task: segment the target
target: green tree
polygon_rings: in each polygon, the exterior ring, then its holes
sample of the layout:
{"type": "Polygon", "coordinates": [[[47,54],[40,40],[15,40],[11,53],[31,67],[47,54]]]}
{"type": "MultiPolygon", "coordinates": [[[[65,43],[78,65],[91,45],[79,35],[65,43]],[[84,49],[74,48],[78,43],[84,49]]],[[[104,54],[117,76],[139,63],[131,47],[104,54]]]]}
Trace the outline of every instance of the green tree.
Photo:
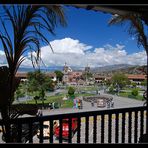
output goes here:
{"type": "Polygon", "coordinates": [[[63,76],[64,75],[61,71],[57,70],[55,71],[57,79],[61,82],[62,82],[63,76]]]}
{"type": "Polygon", "coordinates": [[[147,86],[147,80],[145,80],[141,82],[142,87],[143,86],[147,86]]]}
{"type": "Polygon", "coordinates": [[[103,83],[107,86],[109,87],[111,84],[111,80],[104,80],[104,82],[103,83]]]}
{"type": "Polygon", "coordinates": [[[132,95],[136,97],[137,95],[138,97],[138,90],[137,89],[133,89],[131,93],[132,95]]]}
{"type": "Polygon", "coordinates": [[[27,87],[27,81],[23,82],[20,82],[18,87],[15,92],[15,99],[19,100],[18,99],[18,98],[23,97],[26,95],[27,95],[28,88],[27,87]]]}
{"type": "Polygon", "coordinates": [[[37,106],[37,101],[38,101],[40,97],[38,96],[34,96],[34,99],[37,106]]]}
{"type": "Polygon", "coordinates": [[[112,86],[109,87],[109,92],[112,93],[114,92],[114,87],[112,86]]]}
{"type": "Polygon", "coordinates": [[[21,63],[25,60],[25,56],[28,51],[31,53],[31,57],[33,65],[39,65],[41,43],[50,44],[47,38],[44,33],[48,33],[55,34],[55,27],[59,24],[63,26],[66,24],[65,21],[63,11],[60,5],[1,5],[0,8],[1,13],[0,20],[1,25],[0,32],[0,40],[3,46],[3,49],[5,53],[8,65],[8,67],[1,68],[1,79],[6,78],[5,81],[1,81],[0,90],[0,107],[2,118],[5,124],[6,143],[12,140],[9,134],[10,128],[8,121],[10,119],[10,115],[11,105],[14,99],[14,93],[18,85],[19,81],[14,77],[21,63]],[[33,56],[35,52],[37,56],[33,56]],[[11,29],[11,31],[7,31],[11,29]]]}
{"type": "Polygon", "coordinates": [[[128,81],[128,79],[126,75],[122,73],[115,73],[112,77],[112,83],[114,87],[119,87],[119,89],[121,89],[126,86],[126,85],[128,81]]]}
{"type": "Polygon", "coordinates": [[[69,87],[68,90],[68,95],[71,97],[73,97],[75,92],[75,88],[73,87],[69,87]]]}
{"type": "Polygon", "coordinates": [[[16,91],[15,90],[15,94],[16,100],[17,100],[22,97],[24,97],[24,93],[21,91],[21,87],[18,87],[16,91]]]}
{"type": "Polygon", "coordinates": [[[131,82],[131,84],[135,89],[137,85],[136,82],[131,82]]]}
{"type": "Polygon", "coordinates": [[[35,92],[33,91],[38,92],[39,92],[39,96],[41,97],[43,106],[44,106],[45,91],[48,90],[53,82],[46,74],[41,72],[40,70],[36,70],[38,71],[30,72],[27,74],[28,82],[28,91],[31,92],[35,92]]]}

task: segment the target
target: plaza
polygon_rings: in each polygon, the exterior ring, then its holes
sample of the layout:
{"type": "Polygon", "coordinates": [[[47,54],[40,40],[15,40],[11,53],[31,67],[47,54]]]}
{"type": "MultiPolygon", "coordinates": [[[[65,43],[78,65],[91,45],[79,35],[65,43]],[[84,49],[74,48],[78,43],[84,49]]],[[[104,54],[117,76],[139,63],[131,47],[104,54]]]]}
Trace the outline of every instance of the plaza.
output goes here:
{"type": "MultiPolygon", "coordinates": [[[[68,108],[62,109],[55,109],[51,110],[47,109],[48,110],[43,110],[43,115],[59,114],[67,113],[82,112],[92,111],[96,110],[95,111],[99,110],[114,109],[112,108],[107,108],[107,104],[106,107],[102,108],[97,107],[97,105],[95,102],[94,107],[91,106],[91,102],[89,102],[83,101],[83,109],[68,108]]],[[[101,94],[103,95],[103,94],[113,97],[114,104],[114,108],[125,108],[132,107],[143,106],[144,101],[141,101],[133,99],[122,97],[117,96],[117,95],[106,94],[102,91],[104,90],[100,91],[101,94]]]]}

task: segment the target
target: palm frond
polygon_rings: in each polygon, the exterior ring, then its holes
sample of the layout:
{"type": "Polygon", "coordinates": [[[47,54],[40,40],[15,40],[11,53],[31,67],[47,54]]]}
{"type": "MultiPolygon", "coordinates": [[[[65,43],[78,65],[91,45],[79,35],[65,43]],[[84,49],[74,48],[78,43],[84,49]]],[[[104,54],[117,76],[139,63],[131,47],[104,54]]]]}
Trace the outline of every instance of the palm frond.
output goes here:
{"type": "Polygon", "coordinates": [[[138,14],[128,13],[129,14],[115,16],[109,21],[109,25],[116,25],[114,24],[121,25],[125,25],[128,21],[128,26],[130,27],[127,27],[127,32],[128,30],[129,35],[134,36],[136,38],[138,47],[142,45],[145,49],[148,54],[148,37],[145,32],[144,29],[144,24],[140,18],[138,14]]]}
{"type": "Polygon", "coordinates": [[[10,68],[14,70],[18,61],[20,64],[20,58],[23,54],[25,52],[30,49],[29,44],[35,48],[34,51],[36,51],[37,55],[35,61],[39,60],[38,55],[39,57],[41,43],[40,42],[47,44],[51,47],[53,53],[53,49],[49,41],[45,36],[43,32],[43,30],[45,30],[50,33],[54,35],[55,33],[55,27],[59,24],[63,26],[66,26],[66,22],[64,17],[64,13],[62,7],[59,5],[51,6],[53,5],[22,5],[16,6],[18,5],[12,5],[8,7],[7,5],[3,5],[3,9],[5,12],[4,17],[6,18],[0,20],[4,29],[3,30],[4,32],[2,33],[0,38],[4,48],[6,55],[7,60],[10,68]],[[11,38],[7,30],[7,27],[2,20],[6,20],[9,21],[11,26],[12,26],[14,35],[14,39],[11,38]],[[4,35],[5,32],[5,37],[4,35]]]}

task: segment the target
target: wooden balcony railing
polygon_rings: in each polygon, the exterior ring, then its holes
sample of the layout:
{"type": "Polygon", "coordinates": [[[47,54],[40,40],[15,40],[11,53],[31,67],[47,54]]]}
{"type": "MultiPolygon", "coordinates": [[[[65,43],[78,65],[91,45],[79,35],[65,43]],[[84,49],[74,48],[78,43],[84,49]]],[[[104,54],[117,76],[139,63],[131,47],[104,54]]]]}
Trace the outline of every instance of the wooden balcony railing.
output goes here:
{"type": "MultiPolygon", "coordinates": [[[[26,141],[30,143],[138,143],[139,137],[143,135],[146,131],[146,107],[134,107],[130,108],[114,109],[94,111],[84,112],[73,113],[53,115],[38,117],[17,118],[10,121],[10,125],[15,125],[16,128],[15,135],[9,134],[13,136],[14,142],[22,143],[22,142],[26,141]],[[68,119],[68,135],[66,140],[64,140],[63,135],[63,119],[68,119]],[[49,121],[49,137],[46,139],[44,139],[44,130],[45,130],[43,125],[44,121],[49,121]],[[55,138],[54,121],[59,121],[59,135],[58,139],[55,138]],[[40,133],[38,138],[37,138],[35,130],[37,129],[40,133]],[[23,129],[23,125],[28,125],[27,130],[23,129]],[[77,118],[77,122],[73,123],[73,118],[77,118]],[[77,127],[75,133],[73,129],[75,125],[77,127]],[[26,140],[23,139],[26,138],[26,140]]],[[[1,120],[0,124],[4,124],[1,120]]]]}

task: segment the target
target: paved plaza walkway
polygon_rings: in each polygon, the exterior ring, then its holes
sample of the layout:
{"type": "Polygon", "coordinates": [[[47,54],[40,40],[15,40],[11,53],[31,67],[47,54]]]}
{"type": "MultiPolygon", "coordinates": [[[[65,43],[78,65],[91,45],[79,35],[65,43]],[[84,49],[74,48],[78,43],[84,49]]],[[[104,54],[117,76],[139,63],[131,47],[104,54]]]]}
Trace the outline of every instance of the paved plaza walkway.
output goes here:
{"type": "MultiPolygon", "coordinates": [[[[83,101],[83,109],[68,108],[64,109],[60,108],[62,109],[56,109],[48,110],[50,109],[43,110],[43,115],[48,115],[59,114],[68,113],[81,112],[90,111],[99,110],[114,109],[112,108],[106,108],[108,107],[101,108],[97,107],[97,104],[95,103],[94,107],[92,107],[90,102],[83,101]]],[[[103,95],[107,95],[113,97],[114,104],[114,108],[123,108],[134,107],[143,106],[144,101],[141,101],[133,99],[122,97],[121,97],[114,95],[106,94],[102,91],[100,91],[100,94],[103,95]]]]}
{"type": "MultiPolygon", "coordinates": [[[[43,114],[44,115],[51,115],[60,114],[69,113],[82,112],[89,111],[102,110],[118,108],[125,108],[134,107],[143,106],[144,101],[141,101],[133,99],[121,97],[113,95],[103,93],[103,91],[101,91],[100,94],[103,95],[109,95],[107,96],[113,97],[114,104],[114,108],[108,108],[106,107],[102,108],[98,108],[96,103],[95,102],[94,107],[92,107],[90,102],[83,101],[83,109],[68,108],[64,109],[62,108],[58,109],[54,109],[50,110],[51,109],[42,110],[43,114]]],[[[39,140],[35,135],[34,140],[36,144],[37,142],[38,144],[39,140]]],[[[1,132],[0,134],[0,143],[4,143],[1,138],[2,134],[1,132]]],[[[48,143],[50,141],[48,140],[43,142],[47,143],[46,142],[48,143]]],[[[84,139],[85,138],[81,137],[82,141],[84,141],[84,139]]],[[[90,134],[91,136],[92,131],[91,127],[90,130],[91,129],[90,134]]],[[[84,135],[83,130],[81,135],[84,135]]],[[[76,136],[72,139],[75,139],[76,141],[76,136]]],[[[92,140],[94,138],[90,138],[92,142],[92,140]]],[[[58,142],[56,139],[55,141],[58,143],[58,142]]],[[[23,116],[27,116],[29,115],[25,115],[23,116]]]]}

